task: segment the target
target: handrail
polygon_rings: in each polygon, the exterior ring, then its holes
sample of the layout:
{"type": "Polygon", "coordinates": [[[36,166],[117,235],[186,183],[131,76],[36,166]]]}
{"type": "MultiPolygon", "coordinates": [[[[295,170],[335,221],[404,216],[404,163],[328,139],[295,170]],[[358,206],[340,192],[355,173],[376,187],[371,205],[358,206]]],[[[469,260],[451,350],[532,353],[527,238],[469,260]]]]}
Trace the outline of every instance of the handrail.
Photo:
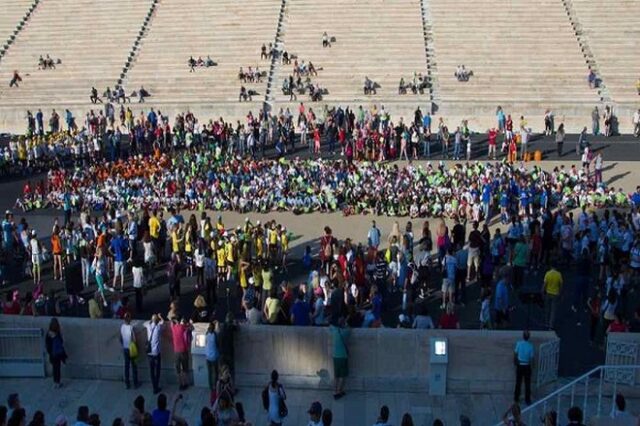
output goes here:
{"type": "MultiPolygon", "coordinates": [[[[562,393],[574,387],[578,384],[596,373],[600,372],[600,378],[603,379],[603,373],[605,370],[628,369],[640,369],[640,365],[632,364],[628,365],[620,364],[615,365],[601,365],[596,367],[552,392],[545,397],[522,409],[521,412],[522,417],[536,409],[542,407],[546,407],[549,402],[552,398],[561,396],[562,393]]],[[[500,426],[504,424],[502,420],[495,426],[500,426]]],[[[586,391],[585,389],[585,403],[586,401],[586,391]]],[[[601,388],[599,392],[601,395],[601,388]]],[[[587,387],[588,385],[588,379],[587,381],[587,387]]]]}

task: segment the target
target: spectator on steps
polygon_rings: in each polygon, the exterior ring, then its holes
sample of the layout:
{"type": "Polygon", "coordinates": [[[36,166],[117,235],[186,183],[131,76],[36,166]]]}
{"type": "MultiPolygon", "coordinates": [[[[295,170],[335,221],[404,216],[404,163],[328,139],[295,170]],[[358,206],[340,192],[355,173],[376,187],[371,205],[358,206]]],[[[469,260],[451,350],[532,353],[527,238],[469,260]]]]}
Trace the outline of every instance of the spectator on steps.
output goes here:
{"type": "Polygon", "coordinates": [[[22,78],[20,76],[18,72],[18,70],[14,70],[13,75],[13,76],[10,82],[9,87],[14,87],[12,86],[19,87],[18,83],[21,82],[22,82],[22,78]]]}
{"type": "Polygon", "coordinates": [[[591,69],[589,72],[587,79],[588,83],[590,88],[593,89],[598,87],[598,80],[596,75],[594,71],[591,69]]]}
{"type": "Polygon", "coordinates": [[[92,104],[95,104],[99,102],[102,103],[102,101],[98,95],[98,92],[96,88],[92,86],[91,91],[90,100],[92,104]]]}
{"type": "Polygon", "coordinates": [[[142,85],[138,93],[139,101],[139,103],[143,103],[145,102],[145,98],[150,96],[150,94],[142,85]]]}
{"type": "Polygon", "coordinates": [[[244,86],[241,86],[239,96],[239,102],[246,101],[252,101],[251,92],[247,90],[244,86]]]}
{"type": "Polygon", "coordinates": [[[326,31],[324,31],[322,37],[322,43],[323,47],[331,47],[331,44],[330,39],[326,31]]]}
{"type": "Polygon", "coordinates": [[[366,76],[365,75],[364,88],[364,94],[366,95],[377,94],[376,87],[376,83],[370,79],[366,76]]]}

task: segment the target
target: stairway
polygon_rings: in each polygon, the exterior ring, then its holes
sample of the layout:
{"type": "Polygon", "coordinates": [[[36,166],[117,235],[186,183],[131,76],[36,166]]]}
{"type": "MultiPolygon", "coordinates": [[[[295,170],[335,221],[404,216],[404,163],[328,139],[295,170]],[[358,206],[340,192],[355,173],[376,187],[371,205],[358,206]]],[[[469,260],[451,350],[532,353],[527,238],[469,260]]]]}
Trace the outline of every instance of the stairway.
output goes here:
{"type": "Polygon", "coordinates": [[[135,39],[115,86],[116,88],[122,85],[128,72],[131,68],[141,47],[141,43],[143,38],[148,32],[158,4],[158,0],[152,0],[149,10],[147,13],[135,39]]]}
{"type": "Polygon", "coordinates": [[[601,101],[607,103],[611,103],[611,97],[608,89],[599,69],[595,56],[594,56],[590,47],[588,37],[584,31],[573,6],[572,0],[562,0],[565,9],[585,59],[585,61],[589,69],[594,71],[597,77],[600,81],[597,90],[601,101]]]}
{"type": "Polygon", "coordinates": [[[276,71],[278,62],[281,60],[281,54],[284,49],[284,39],[283,41],[285,20],[287,12],[287,0],[282,0],[280,6],[275,36],[273,44],[273,48],[269,71],[267,77],[267,86],[265,92],[263,111],[266,112],[271,112],[275,98],[274,90],[278,90],[277,73],[276,71]]]}
{"type": "Polygon", "coordinates": [[[27,11],[15,27],[12,33],[8,38],[0,49],[0,62],[7,52],[9,48],[14,42],[19,33],[20,33],[37,7],[41,0],[34,0],[27,11]]]}
{"type": "Polygon", "coordinates": [[[429,0],[420,0],[423,29],[423,33],[425,44],[425,50],[427,70],[427,75],[431,85],[429,89],[430,96],[430,100],[433,104],[438,92],[437,79],[438,72],[437,69],[437,62],[435,56],[434,39],[432,29],[430,12],[427,4],[429,0]]]}

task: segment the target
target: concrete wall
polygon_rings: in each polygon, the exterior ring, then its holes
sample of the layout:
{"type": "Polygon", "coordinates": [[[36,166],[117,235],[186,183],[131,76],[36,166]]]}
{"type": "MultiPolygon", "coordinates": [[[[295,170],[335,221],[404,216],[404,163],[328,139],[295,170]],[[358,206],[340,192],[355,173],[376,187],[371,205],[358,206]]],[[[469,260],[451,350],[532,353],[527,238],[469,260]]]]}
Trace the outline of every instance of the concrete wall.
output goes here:
{"type": "MultiPolygon", "coordinates": [[[[429,361],[429,337],[446,336],[449,342],[448,392],[459,393],[488,392],[511,392],[515,378],[513,363],[513,346],[522,334],[515,331],[446,330],[354,329],[348,343],[350,355],[350,373],[347,385],[350,389],[420,391],[428,391],[429,361]]],[[[236,336],[236,380],[239,385],[261,385],[267,382],[272,369],[278,369],[283,383],[304,388],[330,388],[333,371],[331,356],[331,338],[328,328],[298,327],[251,326],[241,326],[236,336]]],[[[123,360],[118,338],[121,321],[72,318],[61,318],[61,325],[69,360],[63,370],[63,376],[70,377],[121,380],[123,360]]],[[[49,317],[17,317],[5,316],[0,318],[0,327],[48,328],[49,317]]],[[[175,382],[169,330],[165,329],[162,364],[162,382],[175,382]]],[[[531,338],[536,348],[542,343],[556,339],[555,333],[534,331],[531,338]]],[[[148,381],[146,356],[142,355],[138,361],[141,380],[148,381]]],[[[146,342],[146,336],[142,324],[138,323],[137,332],[138,342],[146,342]]],[[[197,324],[197,331],[205,332],[206,324],[197,324]]],[[[144,344],[139,347],[144,352],[144,344]]]]}

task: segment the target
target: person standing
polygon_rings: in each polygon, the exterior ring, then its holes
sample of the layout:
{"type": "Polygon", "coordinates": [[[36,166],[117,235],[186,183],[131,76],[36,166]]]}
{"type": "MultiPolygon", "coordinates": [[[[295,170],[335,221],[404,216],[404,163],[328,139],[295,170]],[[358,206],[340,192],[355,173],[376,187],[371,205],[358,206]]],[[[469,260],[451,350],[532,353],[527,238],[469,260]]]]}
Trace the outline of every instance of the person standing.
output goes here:
{"type": "Polygon", "coordinates": [[[601,152],[598,152],[595,157],[594,162],[595,179],[597,184],[601,184],[603,178],[602,174],[603,166],[603,161],[601,152]]]}
{"type": "Polygon", "coordinates": [[[344,318],[341,318],[338,325],[331,325],[330,330],[331,330],[333,345],[333,356],[334,376],[335,386],[334,399],[339,399],[345,396],[344,386],[346,377],[348,376],[348,357],[349,353],[347,345],[347,341],[351,332],[346,326],[344,318]]]}
{"type": "Polygon", "coordinates": [[[587,139],[587,127],[585,126],[579,136],[577,141],[576,148],[576,154],[579,158],[580,157],[582,150],[587,147],[588,142],[587,139]]]}
{"type": "Polygon", "coordinates": [[[524,380],[525,388],[525,401],[527,405],[531,404],[531,367],[534,357],[534,348],[530,341],[530,334],[528,330],[524,330],[523,333],[523,339],[516,343],[514,351],[514,362],[516,366],[516,384],[514,394],[514,401],[518,404],[520,397],[522,383],[524,380]]]}
{"type": "Polygon", "coordinates": [[[368,246],[373,249],[377,249],[379,247],[380,243],[381,233],[379,229],[376,225],[376,220],[372,220],[372,225],[368,232],[367,238],[368,242],[368,246]]]}
{"type": "Polygon", "coordinates": [[[558,157],[562,157],[563,153],[563,145],[565,137],[564,123],[561,123],[557,131],[555,136],[555,140],[557,145],[557,151],[558,157]]]}
{"type": "Polygon", "coordinates": [[[171,325],[173,349],[174,351],[176,372],[178,377],[179,389],[184,390],[188,388],[189,384],[188,372],[189,370],[189,349],[191,332],[193,328],[192,323],[187,322],[186,318],[182,317],[179,321],[178,318],[174,319],[171,325]]]}
{"type": "Polygon", "coordinates": [[[545,306],[547,313],[548,327],[553,330],[555,326],[555,317],[558,304],[563,283],[563,279],[562,275],[555,267],[553,264],[549,270],[545,275],[542,290],[545,300],[545,306]]]}
{"type": "Polygon", "coordinates": [[[135,389],[140,386],[138,381],[137,366],[136,362],[137,354],[132,354],[132,348],[135,347],[137,351],[136,340],[133,326],[131,323],[131,314],[127,311],[124,315],[124,322],[121,326],[120,333],[120,341],[122,345],[124,358],[124,372],[125,384],[127,389],[131,389],[130,376],[130,370],[132,370],[133,380],[135,389]]]}
{"type": "Polygon", "coordinates": [[[54,384],[54,388],[58,388],[62,387],[61,378],[61,363],[66,362],[67,356],[66,352],[64,348],[63,340],[58,319],[55,317],[51,319],[45,341],[46,348],[52,368],[54,384]]]}
{"type": "Polygon", "coordinates": [[[591,114],[592,124],[592,133],[595,137],[599,134],[600,124],[600,114],[597,106],[595,106],[591,114]]]}
{"type": "Polygon", "coordinates": [[[505,323],[509,323],[509,294],[507,286],[508,282],[507,281],[511,273],[510,268],[504,267],[500,273],[501,277],[496,286],[495,298],[494,303],[494,308],[496,312],[496,325],[498,329],[505,323]]]}
{"type": "Polygon", "coordinates": [[[217,380],[218,380],[218,363],[219,355],[217,334],[216,333],[217,321],[213,320],[209,325],[205,337],[205,355],[207,367],[209,388],[211,393],[211,402],[213,403],[216,398],[214,398],[217,380]]]}
{"type": "Polygon", "coordinates": [[[147,356],[149,360],[149,367],[152,385],[154,394],[158,394],[161,390],[159,384],[161,368],[161,339],[164,323],[162,316],[160,313],[152,315],[150,322],[146,324],[148,344],[147,347],[147,356]]]}

